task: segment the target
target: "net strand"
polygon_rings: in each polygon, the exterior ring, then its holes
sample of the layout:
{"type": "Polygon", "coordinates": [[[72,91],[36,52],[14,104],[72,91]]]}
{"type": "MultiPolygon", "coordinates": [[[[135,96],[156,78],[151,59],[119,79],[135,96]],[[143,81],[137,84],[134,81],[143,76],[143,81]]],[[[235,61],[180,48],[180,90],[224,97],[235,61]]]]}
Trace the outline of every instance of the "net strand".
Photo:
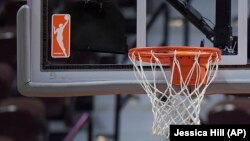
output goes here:
{"type": "Polygon", "coordinates": [[[144,63],[140,53],[135,54],[134,52],[129,57],[132,62],[134,66],[134,73],[135,77],[138,81],[141,86],[146,92],[152,105],[153,119],[154,119],[152,129],[153,134],[157,135],[161,135],[167,138],[169,138],[170,125],[174,124],[195,125],[200,124],[199,114],[200,112],[200,105],[204,97],[207,88],[212,82],[215,78],[218,68],[218,64],[219,58],[217,53],[215,58],[211,53],[207,60],[206,71],[203,77],[200,75],[201,71],[201,66],[199,60],[201,57],[201,52],[197,52],[197,53],[194,57],[194,62],[191,67],[185,79],[182,75],[179,76],[180,86],[173,85],[174,72],[176,68],[181,75],[182,73],[182,67],[179,59],[176,54],[178,54],[174,50],[174,55],[172,59],[172,65],[170,69],[162,64],[161,60],[157,57],[157,53],[151,50],[151,57],[149,63],[150,63],[151,71],[144,71],[144,63]],[[189,84],[191,80],[193,75],[196,75],[195,80],[195,85],[191,87],[189,84]]]}

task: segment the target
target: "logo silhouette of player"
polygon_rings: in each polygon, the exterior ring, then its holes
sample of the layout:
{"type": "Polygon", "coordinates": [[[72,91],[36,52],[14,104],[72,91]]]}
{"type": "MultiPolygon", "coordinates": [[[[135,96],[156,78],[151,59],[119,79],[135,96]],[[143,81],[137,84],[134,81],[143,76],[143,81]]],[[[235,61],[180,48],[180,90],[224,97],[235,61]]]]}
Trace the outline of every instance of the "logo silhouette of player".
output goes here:
{"type": "Polygon", "coordinates": [[[56,38],[59,46],[63,52],[64,56],[67,56],[66,51],[64,46],[63,37],[63,33],[66,25],[68,24],[70,17],[69,15],[65,15],[64,19],[67,21],[63,24],[64,23],[60,23],[58,28],[54,27],[53,28],[53,33],[56,34],[56,38]]]}

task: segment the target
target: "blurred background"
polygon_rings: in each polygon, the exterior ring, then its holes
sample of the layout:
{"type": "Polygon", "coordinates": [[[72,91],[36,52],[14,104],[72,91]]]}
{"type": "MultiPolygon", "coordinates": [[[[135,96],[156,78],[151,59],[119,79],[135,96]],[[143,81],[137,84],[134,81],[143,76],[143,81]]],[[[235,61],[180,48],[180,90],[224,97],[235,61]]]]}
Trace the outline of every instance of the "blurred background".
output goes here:
{"type": "MultiPolygon", "coordinates": [[[[134,140],[153,141],[161,141],[166,140],[161,137],[152,135],[151,129],[153,120],[151,109],[151,105],[146,95],[118,95],[112,94],[104,96],[79,97],[69,98],[40,98],[24,97],[18,92],[16,84],[16,14],[18,10],[22,5],[26,4],[26,0],[0,0],[0,141],[103,141],[130,141],[134,140]]],[[[199,46],[201,41],[205,39],[205,45],[212,46],[210,42],[206,40],[204,35],[187,21],[174,9],[162,0],[147,0],[148,5],[147,10],[147,17],[148,23],[147,28],[148,40],[147,45],[190,45],[199,46]]],[[[218,94],[216,95],[206,96],[202,104],[200,117],[202,124],[250,124],[250,108],[249,95],[228,95],[218,94]]],[[[125,19],[127,42],[129,47],[134,47],[136,42],[136,0],[116,0],[125,19]]],[[[186,0],[204,15],[208,19],[208,23],[213,27],[215,11],[215,0],[186,0]]],[[[237,35],[237,0],[232,0],[233,4],[232,11],[233,11],[232,18],[233,33],[237,35]]],[[[53,10],[63,10],[64,6],[61,0],[49,0],[55,9],[53,10]]],[[[106,60],[115,60],[111,57],[118,57],[116,56],[104,56],[106,60]]]]}

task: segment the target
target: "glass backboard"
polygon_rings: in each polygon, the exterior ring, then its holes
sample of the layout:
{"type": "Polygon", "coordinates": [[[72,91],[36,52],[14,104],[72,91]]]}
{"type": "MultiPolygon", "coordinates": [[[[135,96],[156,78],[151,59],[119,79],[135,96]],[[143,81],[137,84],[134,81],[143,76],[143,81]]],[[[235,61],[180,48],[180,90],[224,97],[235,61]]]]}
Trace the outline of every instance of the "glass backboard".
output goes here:
{"type": "MultiPolygon", "coordinates": [[[[204,39],[205,46],[213,47],[214,44],[208,36],[192,22],[187,25],[187,16],[180,14],[182,10],[177,10],[176,5],[171,4],[171,0],[152,1],[139,0],[135,1],[107,0],[77,0],[73,1],[67,0],[62,1],[38,0],[28,0],[28,5],[21,7],[17,15],[18,23],[18,89],[24,96],[63,97],[111,94],[123,94],[144,93],[139,84],[134,76],[133,67],[127,56],[129,48],[152,46],[166,46],[177,45],[200,46],[200,42],[204,39]]],[[[231,42],[232,48],[220,47],[224,52],[218,76],[207,92],[208,94],[223,93],[248,93],[250,89],[250,73],[248,72],[250,68],[247,63],[248,33],[247,35],[249,10],[248,8],[249,0],[232,0],[230,7],[231,7],[230,23],[232,27],[231,42]]],[[[214,0],[209,1],[203,0],[193,0],[189,7],[191,6],[191,13],[201,18],[203,22],[210,26],[213,31],[217,31],[213,38],[219,36],[220,27],[216,17],[219,17],[216,5],[220,5],[214,0]]],[[[149,74],[151,70],[146,70],[149,74]]]]}

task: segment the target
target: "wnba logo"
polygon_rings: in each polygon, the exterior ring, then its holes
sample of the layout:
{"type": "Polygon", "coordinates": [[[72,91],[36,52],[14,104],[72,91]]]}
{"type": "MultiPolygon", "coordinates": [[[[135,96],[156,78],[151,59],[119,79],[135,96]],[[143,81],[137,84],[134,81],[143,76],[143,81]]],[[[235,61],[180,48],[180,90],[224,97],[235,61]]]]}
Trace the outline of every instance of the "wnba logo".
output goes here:
{"type": "Polygon", "coordinates": [[[66,58],[70,57],[70,20],[70,15],[68,14],[54,14],[52,17],[52,32],[51,30],[52,35],[51,38],[52,36],[51,45],[52,43],[51,54],[52,58],[66,58]]]}

